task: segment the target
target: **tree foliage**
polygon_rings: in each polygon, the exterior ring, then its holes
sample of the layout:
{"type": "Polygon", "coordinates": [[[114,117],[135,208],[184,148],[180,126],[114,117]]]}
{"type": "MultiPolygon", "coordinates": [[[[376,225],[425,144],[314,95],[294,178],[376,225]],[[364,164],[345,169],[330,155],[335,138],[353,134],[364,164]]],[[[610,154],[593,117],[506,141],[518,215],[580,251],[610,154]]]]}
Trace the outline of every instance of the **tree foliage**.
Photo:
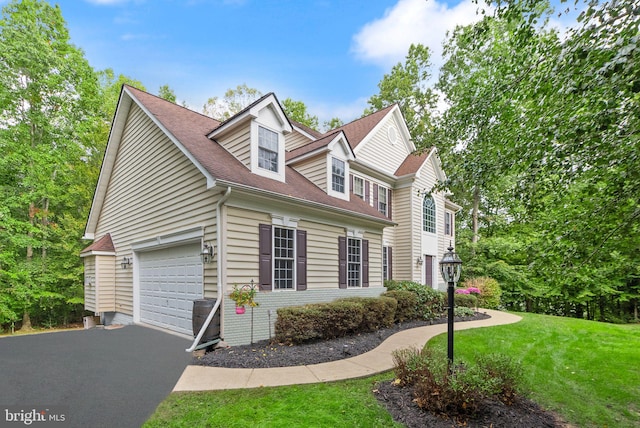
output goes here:
{"type": "Polygon", "coordinates": [[[203,107],[202,113],[206,115],[218,120],[223,121],[228,119],[264,95],[257,89],[248,87],[246,84],[242,84],[233,89],[228,89],[225,93],[223,99],[216,96],[209,98],[207,102],[203,107]]]}
{"type": "Polygon", "coordinates": [[[317,130],[319,123],[318,117],[313,115],[309,114],[306,104],[301,101],[296,101],[290,98],[287,98],[282,101],[282,106],[285,113],[289,118],[302,124],[312,129],[317,130]]]}
{"type": "Polygon", "coordinates": [[[398,103],[417,147],[424,147],[433,143],[433,116],[438,98],[434,90],[430,87],[429,82],[431,75],[431,65],[429,48],[420,44],[411,44],[404,63],[399,63],[394,66],[389,74],[385,74],[378,85],[379,93],[369,98],[368,103],[370,107],[365,110],[364,115],[372,113],[393,104],[398,103]]]}
{"type": "Polygon", "coordinates": [[[98,83],[94,73],[80,50],[72,45],[59,8],[42,1],[12,1],[3,8],[0,24],[0,150],[0,201],[0,296],[0,324],[23,317],[23,327],[30,327],[30,315],[67,317],[74,311],[81,310],[82,297],[81,266],[77,256],[82,244],[80,238],[92,192],[86,187],[86,176],[92,174],[86,160],[96,148],[95,134],[100,132],[98,83]]]}
{"type": "Polygon", "coordinates": [[[553,313],[609,319],[625,318],[637,307],[640,245],[637,220],[640,216],[640,161],[638,151],[640,72],[638,60],[640,10],[630,2],[588,2],[577,24],[561,37],[546,24],[552,10],[545,2],[515,0],[494,4],[494,12],[476,24],[456,29],[445,47],[446,59],[438,85],[450,106],[440,122],[439,147],[452,187],[469,213],[477,203],[481,234],[488,242],[472,244],[468,253],[472,267],[484,271],[495,269],[519,286],[505,290],[516,307],[553,313]],[[499,251],[490,256],[480,248],[506,241],[519,252],[519,262],[511,265],[499,251]]]}

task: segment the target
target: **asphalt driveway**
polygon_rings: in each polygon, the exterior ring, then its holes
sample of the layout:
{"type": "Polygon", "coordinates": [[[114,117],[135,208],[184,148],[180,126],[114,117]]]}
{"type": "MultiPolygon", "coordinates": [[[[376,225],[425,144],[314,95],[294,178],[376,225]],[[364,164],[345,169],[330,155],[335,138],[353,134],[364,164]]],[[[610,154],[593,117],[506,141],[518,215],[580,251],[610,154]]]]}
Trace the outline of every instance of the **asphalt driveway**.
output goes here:
{"type": "MultiPolygon", "coordinates": [[[[35,409],[51,408],[50,413],[62,414],[66,422],[47,426],[82,427],[139,427],[154,411],[157,406],[169,394],[191,358],[185,350],[191,343],[186,339],[141,326],[126,326],[115,330],[94,329],[0,338],[0,426],[26,426],[22,424],[7,423],[6,411],[17,412],[23,407],[25,413],[35,409]]],[[[33,422],[32,428],[43,424],[33,422]]]]}

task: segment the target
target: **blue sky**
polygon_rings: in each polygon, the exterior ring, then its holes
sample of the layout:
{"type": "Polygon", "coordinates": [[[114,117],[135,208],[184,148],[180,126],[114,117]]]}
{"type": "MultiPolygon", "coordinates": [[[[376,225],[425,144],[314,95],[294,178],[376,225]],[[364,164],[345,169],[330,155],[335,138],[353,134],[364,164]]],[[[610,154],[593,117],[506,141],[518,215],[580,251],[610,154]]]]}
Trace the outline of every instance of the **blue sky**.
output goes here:
{"type": "Polygon", "coordinates": [[[361,116],[369,97],[377,92],[377,84],[393,65],[403,60],[411,43],[423,43],[433,48],[436,68],[440,63],[441,44],[448,29],[477,20],[476,5],[470,0],[295,0],[288,1],[244,0],[50,0],[60,6],[70,32],[72,43],[81,48],[92,66],[97,70],[112,68],[116,74],[124,74],[142,82],[149,92],[156,93],[161,85],[168,84],[181,102],[200,112],[208,97],[222,96],[227,89],[244,83],[265,93],[274,91],[279,99],[291,98],[305,102],[310,111],[323,121],[335,116],[347,121],[361,116]]]}

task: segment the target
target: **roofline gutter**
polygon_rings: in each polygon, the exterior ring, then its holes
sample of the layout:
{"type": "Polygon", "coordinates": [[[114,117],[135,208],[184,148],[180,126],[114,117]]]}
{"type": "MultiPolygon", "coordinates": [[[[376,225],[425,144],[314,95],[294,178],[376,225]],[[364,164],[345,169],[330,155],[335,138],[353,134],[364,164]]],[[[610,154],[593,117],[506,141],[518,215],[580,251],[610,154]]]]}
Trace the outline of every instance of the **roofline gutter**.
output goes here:
{"type": "Polygon", "coordinates": [[[221,259],[222,255],[221,247],[222,229],[221,221],[220,221],[223,205],[230,196],[232,187],[228,186],[224,194],[216,204],[216,249],[217,255],[216,259],[217,271],[217,297],[213,307],[202,326],[190,348],[185,349],[186,352],[193,352],[197,347],[201,339],[221,304],[224,294],[222,277],[221,273],[222,261],[221,259]]]}

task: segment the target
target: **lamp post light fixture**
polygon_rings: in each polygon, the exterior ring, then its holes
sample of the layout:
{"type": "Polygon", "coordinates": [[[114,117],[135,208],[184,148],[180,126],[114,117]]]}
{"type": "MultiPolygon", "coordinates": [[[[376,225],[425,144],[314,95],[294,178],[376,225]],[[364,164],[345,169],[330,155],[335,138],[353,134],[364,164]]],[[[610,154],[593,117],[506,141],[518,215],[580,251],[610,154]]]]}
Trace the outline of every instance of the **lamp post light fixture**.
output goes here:
{"type": "Polygon", "coordinates": [[[462,261],[453,250],[455,249],[450,244],[448,251],[444,255],[442,259],[439,263],[442,276],[445,281],[448,285],[447,291],[448,293],[448,320],[447,331],[448,335],[447,346],[447,355],[451,369],[453,362],[453,346],[454,308],[454,288],[460,277],[462,261]]]}

